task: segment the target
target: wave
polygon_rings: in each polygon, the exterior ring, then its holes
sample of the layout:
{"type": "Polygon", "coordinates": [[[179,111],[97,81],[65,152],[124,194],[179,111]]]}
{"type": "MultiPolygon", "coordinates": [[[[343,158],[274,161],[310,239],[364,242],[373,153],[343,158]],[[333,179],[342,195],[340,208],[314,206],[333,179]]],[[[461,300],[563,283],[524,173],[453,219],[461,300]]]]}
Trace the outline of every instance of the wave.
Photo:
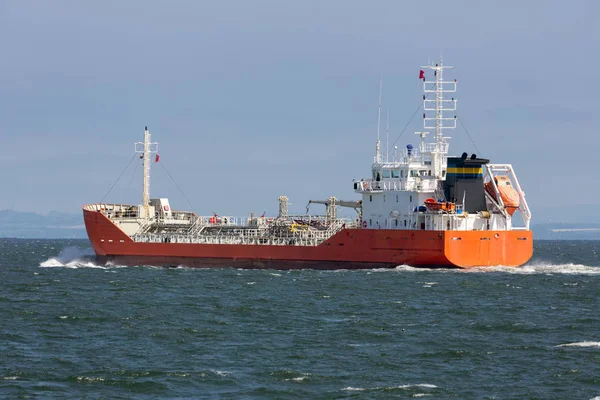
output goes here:
{"type": "Polygon", "coordinates": [[[45,268],[58,267],[71,268],[75,269],[80,268],[95,268],[106,269],[107,267],[103,265],[99,265],[96,261],[95,255],[91,249],[84,249],[74,246],[69,246],[62,249],[58,256],[49,258],[48,260],[41,262],[39,266],[45,268]]]}
{"type": "Polygon", "coordinates": [[[457,273],[482,273],[499,272],[503,273],[527,275],[540,274],[550,275],[557,274],[584,275],[600,275],[600,267],[569,263],[564,264],[536,263],[534,264],[529,264],[519,267],[493,266],[489,267],[477,267],[468,269],[448,268],[419,268],[406,265],[402,265],[398,266],[393,269],[374,269],[373,272],[387,272],[391,271],[404,272],[457,273]]]}
{"type": "Polygon", "coordinates": [[[488,270],[508,273],[513,274],[522,274],[526,275],[531,274],[544,274],[548,275],[557,274],[586,275],[600,275],[600,267],[590,266],[579,264],[570,263],[564,264],[536,263],[534,264],[529,264],[519,267],[504,267],[502,266],[492,267],[488,269],[484,268],[477,268],[477,270],[482,271],[488,270]]]}
{"type": "Polygon", "coordinates": [[[347,387],[340,390],[347,391],[391,391],[399,389],[401,390],[412,389],[437,389],[438,386],[431,384],[425,383],[423,384],[410,384],[394,386],[382,387],[365,388],[361,387],[347,387]]]}
{"type": "Polygon", "coordinates": [[[585,341],[583,342],[579,342],[563,344],[556,346],[557,347],[599,347],[600,349],[600,342],[595,342],[585,341]]]}

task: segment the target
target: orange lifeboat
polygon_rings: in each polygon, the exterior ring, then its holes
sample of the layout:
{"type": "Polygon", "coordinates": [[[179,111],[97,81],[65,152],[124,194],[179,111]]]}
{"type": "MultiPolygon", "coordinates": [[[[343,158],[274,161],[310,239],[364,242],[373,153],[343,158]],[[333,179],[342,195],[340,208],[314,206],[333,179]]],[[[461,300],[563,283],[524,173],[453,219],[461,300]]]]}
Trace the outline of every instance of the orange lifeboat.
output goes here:
{"type": "Polygon", "coordinates": [[[447,202],[443,202],[437,201],[433,198],[427,198],[424,202],[425,206],[430,210],[435,211],[454,212],[455,210],[455,203],[447,202]]]}
{"type": "MultiPolygon", "coordinates": [[[[508,176],[495,176],[494,179],[499,193],[507,212],[512,216],[519,207],[520,203],[519,195],[512,185],[508,176]]],[[[487,192],[497,201],[496,193],[493,185],[491,180],[484,185],[487,192]]]]}

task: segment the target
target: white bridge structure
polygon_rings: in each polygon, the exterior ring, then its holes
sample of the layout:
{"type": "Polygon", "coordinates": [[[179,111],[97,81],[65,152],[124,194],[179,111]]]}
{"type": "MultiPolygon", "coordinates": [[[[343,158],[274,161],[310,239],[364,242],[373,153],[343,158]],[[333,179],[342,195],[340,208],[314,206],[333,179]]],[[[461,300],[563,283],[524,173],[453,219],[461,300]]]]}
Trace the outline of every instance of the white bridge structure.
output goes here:
{"type": "Polygon", "coordinates": [[[457,99],[454,95],[457,89],[457,80],[443,80],[444,70],[453,68],[440,63],[422,66],[423,92],[423,126],[426,131],[416,133],[421,141],[416,148],[409,144],[402,150],[387,151],[384,158],[381,154],[379,136],[376,145],[376,152],[371,169],[371,177],[354,181],[354,190],[362,196],[363,227],[374,229],[439,230],[498,230],[529,229],[531,214],[523,191],[519,185],[515,172],[510,164],[489,164],[488,160],[471,157],[452,158],[452,166],[448,165],[449,137],[444,135],[444,131],[456,128],[457,99]],[[522,225],[513,224],[513,219],[506,211],[494,179],[498,175],[508,176],[519,196],[519,208],[522,225]],[[449,211],[427,209],[424,205],[426,198],[453,202],[453,209],[449,211]],[[452,199],[447,199],[450,191],[462,186],[469,189],[459,193],[452,199]],[[494,197],[484,190],[484,184],[491,181],[496,192],[494,197]],[[424,69],[433,71],[433,81],[426,80],[424,69]],[[430,134],[433,129],[434,143],[425,142],[426,136],[430,134]],[[468,207],[468,202],[475,203],[474,207],[468,207]],[[447,182],[452,177],[452,186],[447,182]]]}

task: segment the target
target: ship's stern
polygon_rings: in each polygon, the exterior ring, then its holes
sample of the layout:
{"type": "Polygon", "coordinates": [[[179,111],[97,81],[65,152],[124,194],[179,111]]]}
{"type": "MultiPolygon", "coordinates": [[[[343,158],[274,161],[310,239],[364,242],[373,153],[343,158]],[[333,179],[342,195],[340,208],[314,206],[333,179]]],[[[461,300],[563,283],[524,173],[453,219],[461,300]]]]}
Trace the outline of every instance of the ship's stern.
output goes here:
{"type": "Polygon", "coordinates": [[[512,230],[508,231],[445,231],[445,246],[444,253],[449,262],[459,268],[467,268],[497,266],[505,266],[516,267],[525,264],[533,256],[533,235],[531,230],[512,230]]]}

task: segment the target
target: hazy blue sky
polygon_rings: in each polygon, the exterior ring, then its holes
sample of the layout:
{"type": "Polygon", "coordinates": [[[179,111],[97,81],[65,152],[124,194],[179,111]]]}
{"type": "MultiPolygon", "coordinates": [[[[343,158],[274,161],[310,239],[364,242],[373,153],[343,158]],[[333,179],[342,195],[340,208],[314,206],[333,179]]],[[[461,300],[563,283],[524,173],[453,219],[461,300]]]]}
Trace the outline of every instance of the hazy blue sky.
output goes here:
{"type": "MultiPolygon", "coordinates": [[[[369,175],[376,137],[379,76],[384,74],[383,109],[391,108],[391,140],[395,140],[420,101],[419,66],[443,54],[445,63],[456,67],[451,76],[459,80],[459,115],[483,156],[515,167],[537,222],[571,220],[556,210],[597,206],[600,195],[598,164],[600,146],[597,99],[600,83],[596,76],[600,59],[600,2],[592,1],[210,1],[0,1],[0,180],[3,184],[0,210],[79,212],[82,204],[100,201],[132,158],[133,142],[142,140],[145,124],[160,143],[161,165],[153,165],[151,197],[169,197],[174,209],[192,209],[202,214],[245,215],[251,211],[276,213],[278,195],[290,196],[292,212],[302,212],[308,199],[336,197],[356,200],[351,181],[369,175]],[[163,167],[173,176],[184,198],[163,167]]],[[[105,201],[138,203],[141,196],[141,168],[131,165],[105,201]]],[[[463,128],[450,132],[452,154],[476,152],[463,128]]],[[[416,117],[398,144],[416,143],[413,132],[422,129],[422,120],[416,117]]]]}

